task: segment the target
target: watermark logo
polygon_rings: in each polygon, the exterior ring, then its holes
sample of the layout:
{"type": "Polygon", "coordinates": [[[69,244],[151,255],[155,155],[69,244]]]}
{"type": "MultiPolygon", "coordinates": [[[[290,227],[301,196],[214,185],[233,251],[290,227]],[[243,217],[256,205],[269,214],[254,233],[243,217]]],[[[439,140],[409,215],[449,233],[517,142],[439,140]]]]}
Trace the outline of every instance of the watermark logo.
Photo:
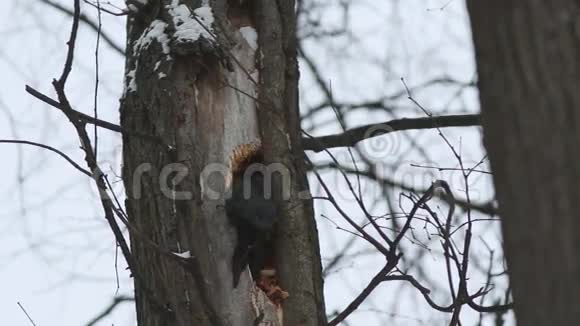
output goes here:
{"type": "Polygon", "coordinates": [[[364,136],[365,141],[361,142],[361,149],[367,158],[374,160],[380,160],[390,156],[393,156],[399,153],[401,144],[400,133],[393,133],[394,129],[386,124],[379,124],[381,125],[376,125],[369,128],[365,131],[364,136]]]}

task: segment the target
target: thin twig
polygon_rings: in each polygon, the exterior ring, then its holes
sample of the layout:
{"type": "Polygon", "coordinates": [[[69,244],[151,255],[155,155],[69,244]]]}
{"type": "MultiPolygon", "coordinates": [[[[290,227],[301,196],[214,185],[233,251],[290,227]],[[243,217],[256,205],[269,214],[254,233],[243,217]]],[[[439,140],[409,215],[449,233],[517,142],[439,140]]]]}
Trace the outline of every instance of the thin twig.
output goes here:
{"type": "MultiPolygon", "coordinates": [[[[96,4],[98,21],[97,36],[95,48],[95,74],[94,97],[94,107],[93,111],[95,120],[98,120],[98,101],[99,79],[99,51],[101,35],[102,28],[102,24],[101,9],[100,0],[96,0],[96,4]]],[[[98,157],[98,129],[96,125],[94,125],[94,151],[95,159],[99,158],[98,157]]]]}
{"type": "Polygon", "coordinates": [[[115,6],[109,2],[108,4],[120,10],[120,12],[114,12],[108,9],[101,7],[100,1],[96,0],[96,3],[86,0],[82,0],[89,5],[98,9],[99,13],[101,12],[101,11],[109,14],[115,16],[124,16],[128,15],[129,9],[121,9],[115,6]]]}
{"type": "MultiPolygon", "coordinates": [[[[107,34],[102,33],[102,38],[115,52],[124,57],[125,56],[125,52],[122,46],[119,45],[107,34]]],[[[74,16],[74,11],[61,5],[61,4],[54,2],[50,0],[38,0],[41,2],[72,17],[74,16]]],[[[80,16],[80,20],[90,28],[94,31],[97,31],[98,25],[88,17],[82,14],[80,16]]]]}
{"type": "Polygon", "coordinates": [[[367,286],[363,290],[349,305],[332,320],[328,324],[328,326],[335,326],[343,321],[362,304],[367,297],[373,292],[375,288],[383,282],[387,274],[395,267],[391,264],[386,264],[371,280],[367,286]]]}
{"type": "Polygon", "coordinates": [[[148,140],[162,145],[166,150],[170,150],[169,146],[167,145],[158,137],[138,132],[128,131],[118,125],[104,120],[98,119],[69,107],[67,108],[57,101],[51,98],[28,85],[26,85],[25,90],[30,94],[45,103],[60,110],[66,109],[71,117],[82,122],[83,123],[90,124],[131,137],[136,137],[148,140]]]}
{"type": "Polygon", "coordinates": [[[83,168],[68,156],[59,150],[53,147],[43,144],[30,141],[22,140],[12,140],[0,139],[0,143],[19,144],[29,145],[38,147],[49,150],[59,155],[69,162],[74,168],[86,175],[90,177],[92,176],[90,172],[83,168]]]}
{"type": "Polygon", "coordinates": [[[105,309],[85,325],[87,326],[91,326],[95,325],[110,314],[119,304],[126,302],[134,301],[135,299],[133,297],[125,296],[116,296],[112,301],[105,309]]]}
{"type": "Polygon", "coordinates": [[[23,306],[20,302],[17,302],[18,305],[23,312],[26,316],[30,322],[33,326],[36,326],[36,323],[34,321],[23,306]]]}

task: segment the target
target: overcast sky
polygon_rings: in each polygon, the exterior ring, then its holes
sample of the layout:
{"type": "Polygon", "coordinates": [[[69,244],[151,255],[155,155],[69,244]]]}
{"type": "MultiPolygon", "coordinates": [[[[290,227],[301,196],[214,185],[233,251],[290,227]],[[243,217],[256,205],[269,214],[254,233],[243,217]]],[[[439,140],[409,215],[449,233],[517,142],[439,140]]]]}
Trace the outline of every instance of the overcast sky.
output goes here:
{"type": "MultiPolygon", "coordinates": [[[[61,157],[41,149],[0,144],[0,268],[0,308],[3,325],[29,325],[17,302],[21,303],[38,325],[84,325],[109,304],[115,295],[132,295],[132,288],[121,256],[117,265],[114,241],[103,217],[90,180],[67,164],[61,157]],[[117,290],[116,269],[120,279],[117,290]]],[[[468,19],[463,1],[434,0],[376,1],[354,1],[348,17],[351,37],[304,42],[305,52],[315,60],[331,86],[334,98],[345,101],[361,101],[402,91],[401,76],[412,86],[436,78],[449,77],[465,83],[473,80],[475,75],[468,19]]],[[[71,19],[38,0],[5,0],[0,3],[0,139],[20,139],[45,143],[65,152],[78,162],[83,160],[74,131],[60,112],[32,98],[23,90],[26,83],[52,96],[51,80],[61,74],[71,19]]],[[[449,150],[434,130],[381,136],[383,143],[362,143],[362,150],[384,165],[377,165],[380,172],[416,186],[427,185],[436,178],[446,178],[458,193],[464,188],[456,174],[411,168],[410,163],[451,167],[457,166],[449,150]],[[432,160],[428,162],[410,145],[414,142],[420,144],[432,160]]],[[[393,283],[381,286],[366,304],[348,319],[351,325],[443,325],[447,316],[431,310],[419,294],[407,285],[393,283]]],[[[356,259],[343,263],[326,279],[325,290],[329,314],[343,308],[382,266],[382,259],[361,242],[348,251],[356,259]]],[[[93,109],[96,34],[82,25],[73,71],[67,89],[73,107],[90,114],[93,109]]],[[[100,49],[99,117],[118,123],[118,100],[123,89],[124,59],[103,42],[100,49]]],[[[460,89],[450,85],[427,88],[413,95],[435,113],[478,113],[477,92],[472,88],[460,89]]],[[[344,224],[329,207],[317,202],[317,213],[324,263],[344,246],[351,236],[336,229],[331,220],[344,224]]],[[[120,182],[121,146],[119,136],[102,129],[99,133],[99,159],[119,195],[124,191],[120,182]]],[[[362,110],[347,115],[348,127],[395,118],[425,116],[404,97],[391,103],[397,109],[390,113],[362,110]]],[[[479,128],[446,129],[447,136],[464,153],[466,162],[475,163],[483,157],[479,128]]],[[[320,102],[321,94],[305,64],[301,64],[301,102],[303,110],[320,102]]],[[[324,134],[341,130],[330,110],[304,121],[307,130],[315,122],[318,126],[314,134],[324,134]]],[[[124,45],[124,17],[103,16],[103,30],[118,44],[124,45]]],[[[134,325],[134,309],[131,303],[125,303],[100,325],[134,325]]],[[[444,275],[440,255],[426,254],[427,274],[420,276],[437,284],[444,275]]],[[[325,178],[335,185],[347,210],[355,216],[359,215],[339,175],[326,173],[325,178]]],[[[495,249],[501,267],[500,239],[497,224],[485,224],[479,229],[486,242],[495,249]]],[[[474,200],[483,202],[493,197],[489,177],[477,176],[474,181],[474,200]]],[[[308,18],[320,21],[322,26],[339,26],[342,16],[340,5],[308,18]]],[[[378,187],[365,183],[365,198],[379,198],[383,196],[378,187]]],[[[384,201],[378,201],[371,206],[377,214],[388,210],[384,201]]],[[[474,272],[472,290],[483,286],[484,280],[474,272]]],[[[478,314],[465,311],[466,321],[474,321],[478,314]]],[[[344,150],[336,150],[337,155],[348,162],[349,157],[344,150]]],[[[94,18],[94,9],[84,5],[84,12],[94,18]]],[[[321,194],[318,185],[312,181],[312,193],[321,194]]],[[[73,1],[61,0],[57,2],[71,8],[73,1]]],[[[316,160],[325,161],[324,155],[311,155],[316,160]]],[[[121,6],[123,1],[112,1],[121,6]]]]}

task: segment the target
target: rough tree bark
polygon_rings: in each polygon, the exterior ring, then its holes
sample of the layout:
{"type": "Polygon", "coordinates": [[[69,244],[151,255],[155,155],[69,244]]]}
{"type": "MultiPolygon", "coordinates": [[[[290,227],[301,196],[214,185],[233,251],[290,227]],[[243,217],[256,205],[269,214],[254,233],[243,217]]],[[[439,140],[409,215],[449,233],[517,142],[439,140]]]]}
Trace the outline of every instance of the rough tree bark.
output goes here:
{"type": "Polygon", "coordinates": [[[515,303],[515,312],[519,325],[577,325],[580,315],[580,222],[578,206],[580,199],[580,91],[580,2],[576,0],[538,1],[495,0],[491,1],[467,1],[472,21],[478,71],[485,145],[489,154],[501,215],[506,254],[515,303]]]}
{"type": "Polygon", "coordinates": [[[252,302],[264,296],[256,293],[248,273],[244,273],[237,288],[232,285],[231,261],[235,240],[235,232],[226,219],[223,200],[225,167],[236,145],[262,141],[267,161],[283,163],[292,173],[291,198],[281,203],[283,211],[277,232],[277,266],[282,286],[291,296],[283,303],[284,325],[325,325],[324,303],[317,232],[306,180],[298,119],[297,85],[298,77],[295,43],[294,1],[149,0],[146,5],[134,2],[127,26],[126,92],[121,102],[121,125],[127,132],[136,131],[153,136],[158,140],[125,135],[123,177],[127,192],[126,206],[131,226],[131,248],[137,266],[134,270],[137,316],[139,326],[182,325],[254,325],[257,319],[260,325],[280,325],[272,305],[252,302]],[[191,257],[183,260],[173,259],[162,251],[189,253],[191,257]],[[256,29],[260,38],[258,51],[250,29],[256,29]]]}

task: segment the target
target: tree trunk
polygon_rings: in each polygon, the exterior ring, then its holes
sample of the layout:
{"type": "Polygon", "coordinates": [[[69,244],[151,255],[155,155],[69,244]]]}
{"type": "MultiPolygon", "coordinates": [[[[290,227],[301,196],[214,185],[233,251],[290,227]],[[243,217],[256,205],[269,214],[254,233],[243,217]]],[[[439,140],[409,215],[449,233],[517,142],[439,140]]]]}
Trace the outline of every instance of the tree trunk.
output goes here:
{"type": "Polygon", "coordinates": [[[261,62],[258,114],[260,125],[269,127],[260,129],[267,163],[281,164],[288,169],[292,177],[290,185],[281,185],[286,189],[277,189],[282,192],[289,190],[290,200],[284,200],[276,247],[277,251],[277,267],[284,287],[291,293],[284,306],[285,316],[284,325],[326,325],[319,245],[311,198],[306,177],[298,105],[298,81],[299,77],[297,57],[295,1],[256,0],[259,43],[262,55],[261,62]]]}
{"type": "Polygon", "coordinates": [[[576,0],[538,1],[495,1],[468,1],[468,8],[471,15],[477,62],[484,131],[484,142],[490,158],[500,209],[509,273],[514,296],[516,317],[519,325],[577,325],[580,318],[580,221],[577,205],[580,201],[580,91],[580,2],[576,0]]]}
{"type": "Polygon", "coordinates": [[[292,173],[291,198],[280,205],[285,209],[280,219],[276,248],[278,253],[277,267],[282,288],[291,295],[282,305],[284,325],[324,325],[325,319],[317,231],[306,181],[298,118],[297,88],[298,76],[296,60],[294,2],[288,0],[278,5],[273,1],[179,0],[150,1],[142,7],[136,1],[128,18],[127,36],[126,91],[121,103],[121,123],[124,130],[124,181],[127,193],[126,207],[130,223],[131,245],[136,267],[132,272],[135,280],[137,318],[139,326],[184,325],[281,325],[280,311],[253,285],[248,272],[244,273],[237,288],[233,288],[231,261],[236,238],[234,228],[228,223],[224,210],[225,177],[232,152],[239,144],[262,142],[267,160],[284,164],[292,173]],[[258,29],[260,47],[258,51],[250,29],[258,29]],[[182,253],[181,258],[166,252],[182,253]],[[269,25],[257,23],[267,20],[269,25]],[[269,105],[255,105],[261,101],[269,105]]]}

